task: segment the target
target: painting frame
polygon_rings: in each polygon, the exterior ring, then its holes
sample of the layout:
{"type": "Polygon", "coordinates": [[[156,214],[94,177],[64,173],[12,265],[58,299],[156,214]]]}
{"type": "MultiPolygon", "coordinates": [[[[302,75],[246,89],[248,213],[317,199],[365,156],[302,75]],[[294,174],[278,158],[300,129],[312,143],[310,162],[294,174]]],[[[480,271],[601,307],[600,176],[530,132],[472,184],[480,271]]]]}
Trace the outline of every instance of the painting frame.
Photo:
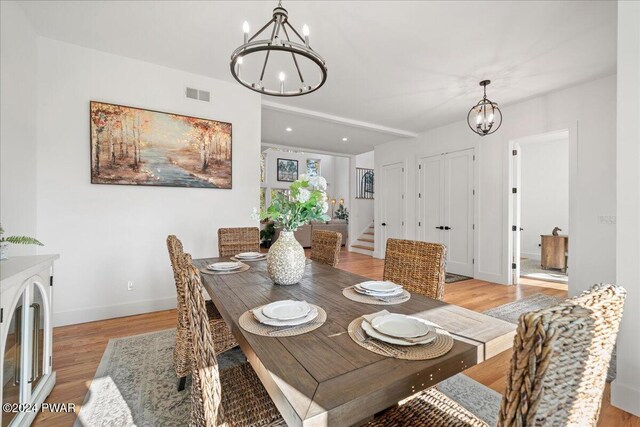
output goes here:
{"type": "Polygon", "coordinates": [[[293,182],[297,180],[299,175],[299,164],[298,160],[293,159],[277,158],[276,168],[277,170],[277,181],[282,182],[293,182]],[[287,171],[295,162],[295,178],[293,171],[287,171]]]}
{"type": "MultiPolygon", "coordinates": [[[[157,187],[226,189],[233,189],[233,124],[230,122],[164,111],[100,101],[90,100],[89,105],[89,141],[90,147],[89,154],[90,166],[89,171],[91,184],[104,185],[127,185],[157,187]],[[96,129],[97,125],[95,121],[94,110],[97,106],[129,112],[137,112],[141,114],[166,116],[189,123],[201,123],[215,125],[225,130],[226,137],[225,141],[219,144],[224,145],[224,160],[220,160],[225,170],[225,177],[214,180],[214,176],[207,176],[204,168],[200,171],[191,171],[185,168],[183,172],[190,176],[186,179],[194,182],[176,182],[169,180],[162,182],[155,182],[149,179],[145,180],[140,179],[128,181],[124,178],[106,179],[100,176],[100,170],[96,171],[95,163],[96,155],[96,129]]],[[[144,164],[144,151],[139,141],[138,153],[139,167],[144,164]]],[[[170,160],[178,169],[183,169],[181,164],[170,160]]],[[[215,167],[214,168],[210,173],[214,173],[215,167]]],[[[140,136],[140,130],[137,135],[140,136]]]]}

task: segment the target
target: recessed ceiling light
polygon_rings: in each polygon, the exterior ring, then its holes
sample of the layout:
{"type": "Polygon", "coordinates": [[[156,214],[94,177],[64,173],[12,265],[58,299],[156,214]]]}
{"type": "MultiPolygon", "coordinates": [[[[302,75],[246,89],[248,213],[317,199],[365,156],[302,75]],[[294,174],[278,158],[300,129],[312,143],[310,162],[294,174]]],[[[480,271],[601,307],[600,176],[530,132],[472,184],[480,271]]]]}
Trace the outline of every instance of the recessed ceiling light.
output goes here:
{"type": "Polygon", "coordinates": [[[344,142],[348,141],[348,138],[347,137],[343,137],[342,140],[344,142]]]}
{"type": "Polygon", "coordinates": [[[291,132],[292,130],[292,128],[291,127],[287,127],[286,130],[287,132],[291,132]]]}

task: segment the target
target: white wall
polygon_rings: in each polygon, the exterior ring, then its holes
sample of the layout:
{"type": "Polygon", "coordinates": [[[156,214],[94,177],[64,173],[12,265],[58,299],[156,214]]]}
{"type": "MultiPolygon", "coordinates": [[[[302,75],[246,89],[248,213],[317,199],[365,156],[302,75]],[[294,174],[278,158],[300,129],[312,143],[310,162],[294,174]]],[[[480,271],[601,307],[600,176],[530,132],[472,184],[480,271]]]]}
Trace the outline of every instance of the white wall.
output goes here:
{"type": "MultiPolygon", "coordinates": [[[[0,4],[0,125],[0,221],[7,235],[23,235],[36,236],[36,120],[35,107],[38,101],[36,87],[37,37],[31,25],[16,2],[3,0],[0,4]]],[[[10,256],[17,255],[34,254],[36,250],[34,246],[12,245],[10,249],[10,256]]],[[[40,239],[47,243],[46,239],[40,239]]]]}
{"type": "Polygon", "coordinates": [[[375,151],[371,151],[357,155],[356,156],[356,167],[373,169],[375,165],[375,151]]]}
{"type": "Polygon", "coordinates": [[[258,205],[261,109],[260,96],[234,84],[80,47],[40,37],[38,41],[38,101],[37,108],[38,140],[38,204],[37,208],[38,236],[48,243],[46,252],[61,253],[61,258],[56,265],[56,285],[54,291],[54,323],[59,325],[139,313],[174,307],[176,302],[175,290],[165,242],[167,234],[175,234],[182,239],[186,251],[196,257],[215,256],[217,252],[217,229],[221,227],[257,225],[250,217],[252,208],[258,205]],[[92,185],[90,181],[89,100],[96,100],[231,122],[233,126],[233,186],[232,190],[124,186],[120,185],[92,185]],[[208,103],[184,98],[184,86],[211,90],[212,102],[208,103]],[[134,281],[134,291],[127,291],[127,281],[134,281]]]}
{"type": "Polygon", "coordinates": [[[350,159],[347,157],[334,157],[334,171],[332,195],[338,200],[344,199],[344,206],[351,212],[350,194],[349,189],[350,159]]]}
{"type": "Polygon", "coordinates": [[[540,259],[541,251],[539,246],[541,234],[550,234],[555,226],[562,228],[561,234],[570,235],[569,226],[569,174],[568,167],[569,161],[568,138],[554,141],[532,141],[521,144],[519,153],[521,164],[521,222],[520,226],[524,229],[521,233],[521,255],[533,259],[540,259]]]}
{"type": "Polygon", "coordinates": [[[617,377],[611,388],[611,400],[613,405],[640,417],[640,333],[638,327],[640,323],[640,133],[640,2],[618,2],[618,37],[617,138],[617,222],[618,226],[617,243],[616,283],[626,288],[627,295],[621,327],[618,338],[617,355],[617,377]]]}
{"type": "MultiPolygon", "coordinates": [[[[344,198],[346,207],[349,207],[348,179],[349,167],[349,158],[308,152],[299,153],[283,151],[269,147],[265,152],[266,179],[262,186],[266,188],[289,188],[292,182],[283,182],[277,180],[277,158],[298,160],[298,175],[307,174],[307,159],[318,159],[321,161],[320,166],[321,175],[326,179],[328,184],[327,193],[329,199],[335,198],[337,199],[344,198]]],[[[269,194],[267,197],[267,203],[269,203],[269,194]]]]}
{"type": "MultiPolygon", "coordinates": [[[[577,163],[573,165],[576,174],[575,193],[571,196],[570,227],[572,235],[569,290],[572,295],[597,282],[615,280],[615,225],[598,224],[597,215],[615,215],[615,169],[616,101],[616,77],[611,76],[531,99],[514,105],[504,106],[504,121],[500,130],[495,134],[482,138],[470,132],[463,114],[458,122],[428,131],[411,140],[400,140],[377,146],[375,150],[377,185],[380,189],[380,168],[386,163],[405,162],[407,188],[405,201],[406,223],[405,232],[407,239],[416,237],[416,158],[461,149],[476,147],[476,254],[475,258],[476,278],[501,283],[508,283],[510,264],[507,254],[510,231],[505,227],[508,210],[509,141],[531,135],[570,128],[570,147],[575,144],[577,152],[577,163]],[[593,108],[593,100],[598,100],[597,108],[593,108]]],[[[382,257],[384,252],[377,241],[375,256],[382,257]]],[[[382,200],[376,197],[376,213],[380,212],[382,200]]],[[[380,226],[376,223],[376,234],[380,235],[380,226]]],[[[499,102],[499,92],[492,95],[499,102]]]]}

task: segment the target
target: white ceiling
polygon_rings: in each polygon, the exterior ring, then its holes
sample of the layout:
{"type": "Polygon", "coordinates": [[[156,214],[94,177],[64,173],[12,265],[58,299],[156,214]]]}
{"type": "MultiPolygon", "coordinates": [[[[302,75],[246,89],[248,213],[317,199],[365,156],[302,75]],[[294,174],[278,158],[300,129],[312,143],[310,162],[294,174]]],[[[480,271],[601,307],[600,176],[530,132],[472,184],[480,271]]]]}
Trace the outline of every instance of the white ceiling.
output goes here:
{"type": "MultiPolygon", "coordinates": [[[[265,100],[410,132],[419,132],[458,120],[466,120],[467,110],[483,95],[477,82],[486,78],[493,80],[487,91],[491,99],[503,105],[614,73],[616,60],[616,2],[610,1],[490,1],[422,2],[386,1],[326,1],[298,2],[284,0],[291,21],[299,30],[305,23],[311,28],[311,46],[328,60],[329,75],[326,85],[313,94],[295,98],[275,98],[264,96],[265,100]]],[[[247,20],[254,31],[269,19],[276,1],[230,2],[181,1],[82,1],[30,1],[20,3],[39,34],[80,45],[234,82],[229,70],[229,55],[242,41],[242,22],[247,20]]],[[[361,153],[380,143],[399,138],[391,133],[323,120],[312,120],[310,116],[265,109],[263,113],[263,141],[347,153],[361,153]],[[284,130],[288,125],[296,130],[290,134],[284,130]],[[343,135],[350,138],[346,145],[341,139],[343,135]]]]}

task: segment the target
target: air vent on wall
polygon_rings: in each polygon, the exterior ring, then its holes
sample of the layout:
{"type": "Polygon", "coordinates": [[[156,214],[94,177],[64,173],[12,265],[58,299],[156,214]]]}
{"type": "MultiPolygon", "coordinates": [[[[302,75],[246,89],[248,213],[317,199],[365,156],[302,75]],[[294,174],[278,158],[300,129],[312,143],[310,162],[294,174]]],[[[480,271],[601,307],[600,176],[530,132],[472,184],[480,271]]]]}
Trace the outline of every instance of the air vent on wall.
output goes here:
{"type": "Polygon", "coordinates": [[[193,88],[187,87],[186,90],[186,97],[192,99],[208,102],[210,101],[210,91],[200,90],[193,88]]]}

